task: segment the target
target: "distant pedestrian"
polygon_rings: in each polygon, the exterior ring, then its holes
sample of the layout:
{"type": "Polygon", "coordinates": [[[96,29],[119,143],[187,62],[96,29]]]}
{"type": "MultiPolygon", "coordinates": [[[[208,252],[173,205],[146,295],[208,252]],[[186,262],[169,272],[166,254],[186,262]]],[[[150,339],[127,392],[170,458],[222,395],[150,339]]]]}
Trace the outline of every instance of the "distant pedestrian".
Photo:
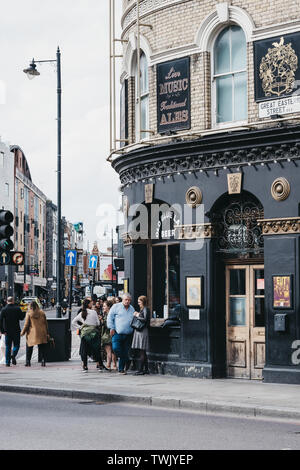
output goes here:
{"type": "Polygon", "coordinates": [[[95,310],[96,311],[98,316],[100,317],[102,314],[102,307],[100,301],[101,300],[97,300],[97,301],[93,307],[92,306],[93,310],[95,310]]]}
{"type": "Polygon", "coordinates": [[[138,360],[139,366],[137,371],[134,375],[140,375],[149,374],[147,352],[149,349],[149,336],[150,316],[150,312],[146,305],[147,305],[147,300],[146,296],[140,296],[138,299],[138,303],[140,311],[138,312],[134,312],[134,314],[144,325],[141,331],[136,329],[135,328],[134,332],[132,344],[131,348],[138,352],[139,356],[138,360]]]}
{"type": "Polygon", "coordinates": [[[131,298],[130,294],[123,294],[122,303],[114,304],[111,308],[107,320],[107,326],[110,330],[110,334],[112,338],[112,347],[113,351],[119,359],[119,373],[126,374],[129,364],[129,358],[128,354],[132,339],[133,330],[131,324],[134,312],[134,309],[131,304],[131,298]]]}
{"type": "Polygon", "coordinates": [[[100,321],[96,311],[92,309],[92,302],[90,298],[83,300],[82,311],[72,320],[72,326],[80,330],[81,343],[79,352],[82,360],[83,372],[88,372],[88,357],[93,358],[97,363],[97,367],[101,370],[106,369],[103,364],[101,356],[101,348],[100,321]]]}
{"type": "Polygon", "coordinates": [[[7,305],[2,309],[0,317],[0,329],[1,333],[5,335],[5,343],[6,349],[5,354],[6,366],[9,367],[11,361],[13,365],[16,365],[16,357],[18,353],[20,346],[20,326],[19,322],[23,320],[25,316],[25,312],[23,313],[20,307],[16,306],[14,303],[14,297],[8,297],[7,301],[7,305]]]}
{"type": "Polygon", "coordinates": [[[50,301],[52,308],[54,308],[55,304],[55,299],[52,297],[50,301]]]}
{"type": "MultiPolygon", "coordinates": [[[[4,332],[2,335],[0,330],[0,364],[5,364],[5,337],[4,332]]],[[[2,309],[6,304],[4,300],[5,299],[0,299],[0,315],[2,309]]]]}
{"type": "Polygon", "coordinates": [[[62,314],[65,315],[67,311],[68,306],[68,302],[66,298],[64,298],[61,302],[62,314]]]}
{"type": "Polygon", "coordinates": [[[102,348],[104,348],[106,355],[106,366],[109,370],[117,370],[117,358],[115,354],[112,350],[112,339],[110,335],[110,331],[107,325],[107,319],[110,309],[113,305],[112,302],[107,300],[108,301],[103,302],[103,312],[102,316],[100,320],[101,326],[101,336],[102,348]],[[113,363],[113,367],[111,368],[111,363],[113,363]]]}
{"type": "Polygon", "coordinates": [[[122,302],[122,298],[119,296],[118,296],[114,298],[115,303],[121,303],[122,302]]]}
{"type": "Polygon", "coordinates": [[[47,319],[44,311],[40,309],[38,303],[34,301],[30,304],[27,314],[26,314],[25,323],[21,335],[22,336],[26,334],[26,361],[25,366],[30,368],[33,349],[34,345],[38,345],[38,349],[41,360],[41,364],[44,368],[46,364],[45,354],[49,336],[47,319]]]}
{"type": "Polygon", "coordinates": [[[5,342],[5,335],[0,333],[0,364],[5,364],[5,353],[6,349],[5,342]]]}

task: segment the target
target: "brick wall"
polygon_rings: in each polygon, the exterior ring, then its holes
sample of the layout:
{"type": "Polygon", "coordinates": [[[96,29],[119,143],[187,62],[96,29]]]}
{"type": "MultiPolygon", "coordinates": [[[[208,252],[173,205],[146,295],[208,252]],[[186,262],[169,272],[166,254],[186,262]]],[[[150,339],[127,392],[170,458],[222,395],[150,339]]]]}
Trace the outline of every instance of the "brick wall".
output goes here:
{"type": "MultiPolygon", "coordinates": [[[[169,51],[180,48],[180,56],[191,55],[191,131],[211,129],[212,124],[211,67],[211,55],[209,51],[194,53],[189,52],[194,43],[197,32],[203,20],[215,10],[218,3],[225,3],[221,0],[164,0],[159,4],[152,0],[141,0],[141,22],[151,24],[153,28],[141,26],[141,33],[148,42],[152,52],[151,62],[157,54],[162,54],[162,62],[169,59],[163,59],[169,51]]],[[[227,4],[242,8],[253,19],[255,31],[272,25],[296,22],[300,17],[300,0],[295,0],[232,0],[227,4]]],[[[254,100],[253,42],[248,42],[247,48],[248,84],[248,123],[250,124],[259,120],[258,115],[258,107],[254,100]]],[[[149,128],[157,134],[157,106],[156,83],[156,65],[149,65],[149,128]]],[[[130,78],[128,87],[129,99],[129,142],[133,143],[135,139],[135,100],[134,79],[130,78]]],[[[134,19],[133,10],[129,10],[130,20],[123,18],[124,29],[123,34],[124,39],[129,39],[130,35],[136,31],[136,25],[132,23],[134,19]]],[[[135,2],[123,0],[123,10],[131,5],[135,6],[135,2]]],[[[267,33],[270,37],[278,35],[276,30],[273,34],[271,27],[267,33]]],[[[128,45],[124,44],[124,54],[128,45]]],[[[156,63],[161,60],[155,59],[156,63]]]]}

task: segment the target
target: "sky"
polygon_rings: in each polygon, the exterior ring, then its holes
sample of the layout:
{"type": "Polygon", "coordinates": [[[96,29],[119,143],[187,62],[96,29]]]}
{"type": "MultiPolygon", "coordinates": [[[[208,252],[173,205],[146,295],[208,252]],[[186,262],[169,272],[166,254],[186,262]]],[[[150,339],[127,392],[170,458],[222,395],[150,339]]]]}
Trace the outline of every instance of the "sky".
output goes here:
{"type": "MultiPolygon", "coordinates": [[[[57,78],[55,66],[48,64],[38,64],[39,77],[29,80],[23,71],[33,60],[55,60],[58,45],[61,51],[62,83],[62,215],[72,223],[83,221],[85,233],[85,246],[89,240],[89,248],[97,240],[101,249],[110,244],[110,232],[106,239],[102,237],[106,226],[115,222],[111,215],[120,205],[119,178],[106,159],[109,153],[109,0],[13,0],[8,1],[0,0],[1,10],[0,47],[1,66],[0,71],[0,139],[10,145],[17,145],[21,147],[28,161],[33,183],[55,204],[57,199],[57,78]]],[[[121,11],[121,0],[115,0],[119,19],[121,11]]],[[[120,30],[119,20],[115,26],[120,30]]]]}

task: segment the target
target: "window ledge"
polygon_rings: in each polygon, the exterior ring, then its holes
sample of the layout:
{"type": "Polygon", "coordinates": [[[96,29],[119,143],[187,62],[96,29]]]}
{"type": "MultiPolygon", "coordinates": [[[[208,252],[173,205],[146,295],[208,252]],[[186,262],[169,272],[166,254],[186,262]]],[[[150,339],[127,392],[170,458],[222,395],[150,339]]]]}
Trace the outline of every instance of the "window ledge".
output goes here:
{"type": "Polygon", "coordinates": [[[211,128],[212,132],[213,130],[217,131],[225,129],[223,130],[225,130],[233,128],[233,129],[236,128],[246,126],[249,124],[247,120],[242,120],[244,121],[231,121],[233,122],[214,124],[215,125],[211,128]]]}

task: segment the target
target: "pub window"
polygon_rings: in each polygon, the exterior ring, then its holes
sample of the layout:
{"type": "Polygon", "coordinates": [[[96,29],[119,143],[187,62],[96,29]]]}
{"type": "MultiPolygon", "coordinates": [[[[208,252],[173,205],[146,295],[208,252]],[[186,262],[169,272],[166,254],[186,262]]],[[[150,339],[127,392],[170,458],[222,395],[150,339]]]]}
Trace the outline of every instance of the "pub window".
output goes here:
{"type": "Polygon", "coordinates": [[[153,245],[152,254],[152,281],[153,315],[155,313],[157,318],[164,318],[176,311],[180,304],[180,249],[179,244],[171,244],[167,245],[153,245]]]}
{"type": "Polygon", "coordinates": [[[213,85],[215,101],[215,123],[218,124],[236,121],[242,121],[247,119],[247,51],[245,35],[241,27],[235,25],[231,25],[222,30],[217,37],[214,45],[213,64],[213,85]]]}
{"type": "Polygon", "coordinates": [[[140,88],[141,110],[141,121],[139,122],[138,84],[137,83],[138,78],[137,67],[137,62],[135,69],[135,93],[136,99],[135,114],[136,141],[140,141],[148,136],[148,132],[141,132],[149,129],[149,93],[148,70],[148,66],[147,59],[145,53],[141,50],[140,59],[140,88]]]}

